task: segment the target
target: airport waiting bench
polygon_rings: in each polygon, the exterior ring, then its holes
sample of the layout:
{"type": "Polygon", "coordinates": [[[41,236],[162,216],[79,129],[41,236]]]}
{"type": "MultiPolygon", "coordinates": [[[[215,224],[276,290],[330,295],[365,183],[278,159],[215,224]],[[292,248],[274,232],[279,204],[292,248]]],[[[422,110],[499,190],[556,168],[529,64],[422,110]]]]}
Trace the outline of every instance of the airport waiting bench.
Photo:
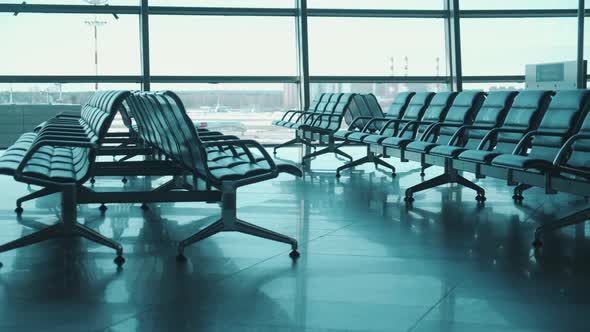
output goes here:
{"type": "MultiPolygon", "coordinates": [[[[197,202],[222,202],[222,217],[220,221],[182,242],[179,246],[180,259],[185,246],[209,235],[214,231],[234,230],[291,244],[291,257],[298,257],[296,240],[237,219],[235,195],[238,187],[274,178],[282,171],[301,176],[301,171],[294,166],[283,164],[277,166],[257,142],[240,140],[233,136],[217,136],[218,140],[211,138],[200,140],[196,129],[186,114],[179,98],[170,92],[163,94],[140,94],[127,91],[107,91],[95,93],[83,107],[80,116],[65,129],[62,121],[55,127],[52,119],[34,134],[26,134],[0,157],[0,174],[13,176],[17,181],[42,187],[42,191],[61,192],[61,217],[59,222],[44,229],[0,246],[0,253],[58,237],[69,236],[79,236],[116,250],[117,255],[114,261],[119,267],[124,264],[123,249],[120,244],[77,222],[77,205],[95,203],[197,202]],[[137,130],[141,140],[168,157],[164,160],[146,161],[147,164],[158,163],[163,175],[177,176],[191,174],[194,186],[182,187],[183,191],[168,191],[168,185],[145,191],[95,191],[84,185],[90,178],[96,165],[97,152],[115,115],[123,103],[130,104],[138,126],[147,130],[137,130]],[[191,156],[193,164],[187,162],[186,151],[197,152],[191,156]],[[257,147],[259,154],[251,153],[250,146],[257,147]],[[177,147],[176,153],[171,153],[171,144],[177,147]]],[[[135,173],[143,173],[140,168],[135,173]]]]}
{"type": "Polygon", "coordinates": [[[203,141],[187,114],[180,98],[171,92],[144,92],[132,94],[131,99],[135,101],[130,109],[138,124],[140,134],[145,141],[187,170],[195,177],[201,179],[221,192],[222,213],[221,218],[178,244],[178,260],[184,260],[184,247],[222,231],[236,231],[292,245],[290,257],[295,258],[299,257],[297,240],[252,224],[237,218],[236,209],[236,190],[243,186],[275,178],[282,172],[302,177],[302,171],[293,165],[275,162],[265,149],[257,141],[236,139],[203,141]]]}
{"type": "Polygon", "coordinates": [[[348,123],[361,114],[354,114],[350,107],[351,102],[356,94],[350,93],[323,93],[311,103],[310,109],[303,111],[299,111],[291,110],[284,113],[283,117],[279,120],[273,121],[273,124],[282,127],[295,130],[295,138],[289,141],[275,147],[273,152],[276,154],[278,149],[292,144],[301,143],[316,149],[325,145],[326,147],[303,156],[301,161],[302,165],[309,163],[311,159],[324,154],[333,153],[352,160],[352,157],[336,146],[334,134],[338,131],[343,123],[348,123]]]}
{"type": "MultiPolygon", "coordinates": [[[[477,191],[476,200],[482,204],[485,200],[485,189],[459,175],[461,171],[473,172],[477,178],[491,177],[506,180],[508,186],[515,186],[513,199],[518,202],[523,200],[522,192],[533,187],[543,188],[547,194],[562,192],[590,197],[590,90],[578,90],[548,91],[527,90],[523,91],[493,91],[485,95],[477,90],[458,93],[450,104],[447,93],[434,104],[439,105],[434,109],[427,108],[419,120],[402,123],[403,127],[387,135],[372,134],[373,139],[369,142],[366,135],[358,135],[369,147],[370,151],[380,156],[397,157],[403,162],[412,160],[419,163],[422,170],[433,165],[442,166],[445,173],[407,188],[404,200],[409,204],[414,201],[413,195],[417,192],[449,183],[456,183],[477,191]]],[[[541,226],[536,229],[533,244],[536,248],[542,245],[541,236],[546,232],[585,221],[590,218],[590,208],[586,208],[553,222],[541,226]]],[[[352,137],[352,132],[340,133],[341,137],[352,137]]],[[[432,100],[436,101],[438,93],[432,100]]]]}
{"type": "MultiPolygon", "coordinates": [[[[163,191],[186,188],[193,185],[184,181],[185,172],[180,169],[159,161],[160,157],[155,150],[145,144],[138,134],[135,120],[129,110],[128,100],[124,100],[119,107],[118,112],[127,131],[119,132],[112,132],[108,131],[100,142],[95,153],[97,157],[112,156],[114,161],[97,160],[94,164],[89,182],[94,185],[97,177],[106,176],[122,176],[121,181],[126,185],[128,176],[151,176],[155,177],[173,175],[173,179],[164,184],[156,190],[163,191]],[[139,156],[145,159],[140,161],[131,159],[139,156]],[[124,156],[117,160],[115,156],[124,156]]],[[[68,132],[72,133],[87,131],[81,112],[64,112],[38,125],[33,132],[23,134],[9,149],[5,156],[13,159],[20,160],[22,156],[30,146],[41,129],[50,130],[61,135],[68,132]]],[[[53,194],[60,190],[55,188],[42,188],[17,199],[15,211],[18,215],[24,212],[22,204],[27,201],[53,194]]],[[[210,130],[196,126],[197,130],[204,139],[239,139],[235,136],[227,136],[220,132],[210,130]]],[[[106,202],[101,202],[99,209],[104,213],[107,209],[106,202]]],[[[142,204],[143,210],[148,208],[147,204],[142,204]]]]}

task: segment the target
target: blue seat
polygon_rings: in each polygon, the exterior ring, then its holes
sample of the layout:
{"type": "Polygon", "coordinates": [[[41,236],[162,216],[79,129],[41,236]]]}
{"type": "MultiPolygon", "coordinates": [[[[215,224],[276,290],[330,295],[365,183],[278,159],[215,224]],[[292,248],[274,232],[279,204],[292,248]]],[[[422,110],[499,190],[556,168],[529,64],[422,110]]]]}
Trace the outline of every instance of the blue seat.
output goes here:
{"type": "Polygon", "coordinates": [[[457,94],[456,92],[440,92],[435,95],[426,109],[422,118],[418,121],[412,121],[404,125],[404,127],[397,137],[389,137],[381,141],[381,145],[389,148],[404,149],[406,145],[413,141],[427,130],[430,125],[443,121],[457,94]]]}
{"type": "Polygon", "coordinates": [[[491,91],[488,94],[472,125],[462,126],[458,127],[452,126],[448,127],[455,127],[454,139],[451,139],[447,145],[441,144],[430,149],[429,154],[439,156],[450,158],[455,158],[463,151],[477,148],[481,140],[489,130],[500,126],[513,102],[517,92],[515,91],[491,91]]]}
{"type": "Polygon", "coordinates": [[[480,163],[488,163],[497,156],[504,153],[511,153],[523,136],[529,131],[537,127],[540,120],[547,107],[553,92],[549,91],[529,90],[525,90],[520,92],[516,97],[501,127],[492,130],[486,134],[476,149],[469,149],[459,154],[458,159],[471,162],[480,163]]]}
{"type": "Polygon", "coordinates": [[[556,93],[543,117],[541,122],[537,129],[526,134],[521,140],[515,149],[512,154],[503,154],[499,155],[492,160],[492,165],[515,169],[524,170],[532,168],[542,171],[548,171],[552,169],[554,159],[564,143],[579,127],[579,121],[587,110],[588,102],[590,98],[590,91],[586,90],[563,90],[556,93]]]}

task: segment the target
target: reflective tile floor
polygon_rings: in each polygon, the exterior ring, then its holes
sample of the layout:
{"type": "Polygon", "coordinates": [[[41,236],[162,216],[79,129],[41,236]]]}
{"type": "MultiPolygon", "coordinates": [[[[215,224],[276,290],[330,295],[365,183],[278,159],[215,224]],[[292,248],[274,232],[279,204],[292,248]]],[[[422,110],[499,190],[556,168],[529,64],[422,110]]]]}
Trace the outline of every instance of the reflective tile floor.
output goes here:
{"type": "MultiPolygon", "coordinates": [[[[418,194],[412,207],[406,207],[402,199],[404,188],[421,180],[415,164],[390,161],[399,167],[396,179],[370,164],[345,173],[338,181],[333,170],[343,162],[328,154],[313,161],[312,170],[301,180],[285,174],[275,180],[242,188],[238,193],[238,217],[300,239],[301,258],[294,264],[288,256],[289,246],[231,232],[217,235],[187,249],[187,263],[176,263],[174,244],[215,219],[220,210],[216,204],[193,203],[155,205],[145,213],[136,205],[111,205],[103,216],[94,205],[80,207],[80,221],[123,244],[127,261],[120,272],[112,262],[114,251],[80,240],[55,240],[0,255],[0,331],[417,331],[588,331],[590,302],[590,228],[579,225],[546,237],[543,251],[536,253],[530,247],[534,227],[587,205],[583,198],[566,195],[545,196],[538,188],[526,193],[522,206],[513,204],[510,189],[501,182],[489,178],[478,182],[488,190],[486,206],[477,206],[473,192],[457,187],[442,187],[418,194]]],[[[27,187],[3,176],[0,180],[0,242],[7,242],[56,221],[58,197],[48,197],[24,204],[25,211],[19,220],[13,212],[15,199],[28,191],[27,187]]],[[[298,161],[300,151],[296,148],[280,150],[278,157],[298,161]]],[[[123,185],[118,179],[99,179],[97,186],[114,187],[123,185]]],[[[440,174],[440,168],[430,168],[425,178],[440,174]]],[[[349,148],[349,152],[362,156],[363,149],[349,148]]]]}

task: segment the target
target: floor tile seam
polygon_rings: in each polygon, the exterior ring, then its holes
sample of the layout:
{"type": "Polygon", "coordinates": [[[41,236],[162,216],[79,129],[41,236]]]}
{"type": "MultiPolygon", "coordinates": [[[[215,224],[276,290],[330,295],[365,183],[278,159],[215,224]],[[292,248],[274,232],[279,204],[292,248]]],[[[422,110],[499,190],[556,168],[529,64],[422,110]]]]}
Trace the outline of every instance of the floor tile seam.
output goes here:
{"type": "MultiPolygon", "coordinates": [[[[279,256],[284,255],[288,251],[283,251],[285,252],[278,253],[260,261],[252,264],[234,272],[213,281],[215,283],[220,283],[233,277],[240,273],[250,269],[258,265],[268,261],[279,256]]],[[[109,325],[109,326],[94,331],[97,332],[101,332],[108,331],[108,329],[120,324],[130,319],[136,318],[136,317],[145,313],[153,309],[156,306],[152,304],[143,310],[131,316],[109,325]]],[[[304,243],[308,243],[318,239],[326,235],[324,234],[304,243]]],[[[165,302],[166,303],[172,303],[181,297],[175,297],[175,298],[165,302]]],[[[339,228],[338,230],[346,227],[350,226],[350,224],[339,228]]]]}
{"type": "Polygon", "coordinates": [[[436,302],[422,315],[418,318],[418,319],[406,332],[410,332],[416,329],[423,320],[436,308],[451,294],[456,290],[460,283],[457,283],[452,287],[436,302]]]}
{"type": "Polygon", "coordinates": [[[92,330],[92,332],[106,332],[113,327],[114,327],[123,323],[131,319],[137,318],[138,316],[142,315],[147,312],[151,311],[157,305],[153,304],[148,304],[147,307],[141,310],[130,316],[111,323],[108,326],[92,330]]]}
{"type": "MultiPolygon", "coordinates": [[[[533,217],[533,215],[537,214],[537,212],[543,208],[543,207],[547,202],[548,198],[545,198],[541,203],[540,202],[536,208],[533,208],[533,210],[531,213],[527,213],[526,215],[527,217],[523,220],[523,224],[525,222],[534,222],[536,221],[532,219],[533,217]]],[[[535,256],[535,252],[536,251],[532,250],[529,253],[529,259],[533,258],[535,256]]]]}
{"type": "MultiPolygon", "coordinates": [[[[289,251],[286,250],[266,258],[262,260],[245,267],[241,269],[222,277],[216,281],[222,282],[235,276],[240,273],[250,269],[256,266],[266,262],[277,257],[287,254],[289,251]]],[[[311,242],[318,240],[332,233],[352,225],[353,223],[346,225],[334,230],[321,235],[319,235],[314,238],[302,243],[308,244],[311,242]]],[[[298,246],[301,247],[301,245],[298,246]]]]}

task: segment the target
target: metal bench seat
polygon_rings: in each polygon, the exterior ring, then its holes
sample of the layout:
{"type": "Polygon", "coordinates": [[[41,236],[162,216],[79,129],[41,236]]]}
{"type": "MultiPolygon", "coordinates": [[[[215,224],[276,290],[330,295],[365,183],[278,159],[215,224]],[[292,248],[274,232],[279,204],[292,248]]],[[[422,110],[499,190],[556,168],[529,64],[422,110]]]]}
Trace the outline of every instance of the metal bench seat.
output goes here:
{"type": "MultiPolygon", "coordinates": [[[[399,157],[402,162],[407,162],[406,153],[406,146],[426,133],[431,126],[444,120],[457,94],[456,92],[442,92],[435,95],[426,109],[421,119],[405,123],[398,133],[396,137],[389,137],[381,141],[377,149],[381,151],[384,156],[388,157],[390,156],[399,157]]],[[[423,176],[426,169],[422,168],[420,175],[423,176]]],[[[371,146],[371,150],[375,152],[375,148],[371,146]]]]}
{"type": "MultiPolygon", "coordinates": [[[[330,93],[323,93],[316,96],[307,110],[290,110],[284,113],[281,119],[273,121],[273,125],[283,127],[289,129],[294,129],[298,128],[303,124],[310,124],[314,119],[316,114],[324,112],[329,102],[333,97],[334,94],[330,93]]],[[[273,149],[273,153],[276,154],[278,149],[299,143],[305,143],[302,137],[301,138],[296,131],[294,138],[288,141],[278,145],[273,149]]]]}
{"type": "Polygon", "coordinates": [[[381,130],[385,120],[397,119],[402,116],[413,93],[401,93],[390,106],[387,114],[384,114],[376,98],[373,94],[364,94],[355,96],[351,102],[350,108],[354,118],[348,128],[336,131],[333,135],[335,139],[342,140],[348,143],[361,143],[364,137],[381,130]]]}
{"type": "Polygon", "coordinates": [[[8,148],[11,152],[0,157],[0,167],[3,174],[12,175],[18,182],[37,185],[44,187],[35,195],[43,195],[49,192],[61,192],[61,219],[58,223],[0,246],[0,253],[58,237],[69,236],[80,236],[97,243],[115,249],[117,253],[115,261],[120,267],[125,261],[122,256],[122,246],[114,241],[77,222],[77,207],[76,194],[82,185],[90,176],[90,172],[96,157],[96,150],[107,131],[118,109],[123,101],[130,93],[125,91],[105,91],[94,94],[83,107],[80,117],[74,120],[85,130],[75,130],[78,135],[70,135],[66,132],[61,136],[49,125],[44,126],[35,134],[24,134],[17,144],[18,148],[8,148]]]}
{"type": "Polygon", "coordinates": [[[463,125],[459,126],[446,124],[455,131],[447,144],[440,144],[429,149],[428,155],[437,156],[448,158],[454,158],[464,151],[477,148],[481,140],[488,131],[501,125],[518,92],[514,91],[489,91],[483,104],[477,114],[472,125],[463,125]]]}
{"type": "Polygon", "coordinates": [[[42,148],[29,159],[26,165],[22,170],[22,175],[39,178],[61,183],[69,183],[81,181],[88,173],[90,163],[87,149],[81,148],[46,146],[42,148]]]}
{"type": "Polygon", "coordinates": [[[138,124],[140,134],[145,141],[175,163],[197,178],[203,179],[207,184],[220,190],[222,210],[220,219],[182,241],[178,245],[178,260],[185,260],[184,248],[221,231],[237,231],[272,240],[290,244],[292,249],[290,256],[294,258],[299,256],[297,249],[298,245],[295,239],[251,224],[237,218],[236,203],[236,192],[239,187],[275,178],[282,172],[302,177],[301,169],[289,164],[277,164],[260,144],[253,140],[228,139],[216,140],[202,140],[187,114],[180,98],[175,93],[167,92],[145,92],[133,94],[130,98],[130,109],[138,124]],[[207,151],[217,147],[219,151],[207,151]]]}
{"type": "Polygon", "coordinates": [[[522,169],[534,168],[543,169],[551,169],[555,156],[565,142],[579,127],[581,118],[587,110],[586,107],[590,98],[590,90],[563,90],[557,92],[553,98],[537,130],[529,132],[524,136],[511,154],[503,154],[498,156],[492,160],[492,165],[501,166],[509,168],[522,169]]]}
{"type": "MultiPolygon", "coordinates": [[[[458,94],[454,100],[443,121],[437,123],[433,123],[429,128],[425,130],[423,134],[419,139],[407,144],[406,149],[409,152],[415,152],[423,155],[427,153],[433,148],[439,145],[446,145],[452,140],[457,129],[463,126],[471,125],[480,109],[485,98],[485,94],[480,91],[466,91],[458,94]]],[[[422,167],[427,167],[424,163],[424,158],[421,157],[422,167]]]]}
{"type": "Polygon", "coordinates": [[[314,120],[303,125],[297,129],[297,136],[306,144],[310,146],[317,143],[317,145],[326,144],[327,147],[305,155],[302,158],[301,165],[309,165],[312,158],[329,153],[333,153],[352,160],[352,157],[343,151],[336,144],[334,135],[338,130],[343,122],[351,123],[354,116],[351,112],[350,106],[351,102],[355,95],[351,93],[341,93],[333,95],[328,106],[326,107],[325,111],[320,114],[315,115],[314,120]]]}
{"type": "MultiPolygon", "coordinates": [[[[563,90],[556,93],[542,119],[538,128],[524,135],[511,154],[502,154],[496,157],[491,161],[491,165],[500,167],[510,170],[529,170],[544,173],[554,173],[554,164],[556,157],[569,138],[578,131],[588,110],[590,95],[590,90],[563,90]]],[[[533,186],[525,183],[517,186],[514,190],[514,200],[523,200],[522,192],[533,186]]],[[[513,181],[510,171],[507,171],[507,179],[510,185],[513,181]]]]}
{"type": "Polygon", "coordinates": [[[316,96],[312,102],[307,110],[289,110],[285,112],[280,120],[276,120],[272,121],[273,125],[279,126],[287,128],[291,128],[293,124],[297,124],[299,120],[301,120],[302,116],[310,115],[310,114],[323,111],[323,107],[325,107],[325,103],[329,100],[332,94],[328,93],[323,93],[316,96]],[[322,104],[322,100],[325,102],[322,104]]]}
{"type": "MultiPolygon", "coordinates": [[[[345,141],[338,146],[342,146],[351,143],[362,144],[365,138],[377,132],[382,132],[388,121],[397,120],[402,116],[406,109],[410,100],[414,95],[414,93],[401,93],[392,104],[387,115],[384,115],[378,102],[374,95],[370,94],[366,95],[355,95],[351,101],[350,112],[355,117],[346,130],[339,130],[334,134],[334,138],[345,141]]],[[[385,167],[391,170],[391,174],[395,177],[395,167],[384,161],[370,151],[368,145],[366,156],[348,163],[337,168],[336,173],[336,177],[340,177],[341,171],[350,168],[369,162],[385,167]]]]}
{"type": "Polygon", "coordinates": [[[477,149],[470,149],[463,152],[458,156],[459,160],[478,163],[488,163],[500,154],[511,153],[525,134],[537,127],[549,104],[553,92],[540,90],[527,90],[519,92],[505,118],[502,125],[487,132],[478,145],[477,149]]]}
{"type": "MultiPolygon", "coordinates": [[[[431,92],[419,92],[413,96],[401,119],[391,119],[386,121],[382,126],[382,130],[378,133],[366,136],[363,140],[364,143],[374,145],[380,144],[385,138],[397,136],[401,128],[404,124],[421,119],[426,109],[430,103],[435,93],[431,92]]],[[[374,121],[380,121],[379,119],[374,121]]]]}

